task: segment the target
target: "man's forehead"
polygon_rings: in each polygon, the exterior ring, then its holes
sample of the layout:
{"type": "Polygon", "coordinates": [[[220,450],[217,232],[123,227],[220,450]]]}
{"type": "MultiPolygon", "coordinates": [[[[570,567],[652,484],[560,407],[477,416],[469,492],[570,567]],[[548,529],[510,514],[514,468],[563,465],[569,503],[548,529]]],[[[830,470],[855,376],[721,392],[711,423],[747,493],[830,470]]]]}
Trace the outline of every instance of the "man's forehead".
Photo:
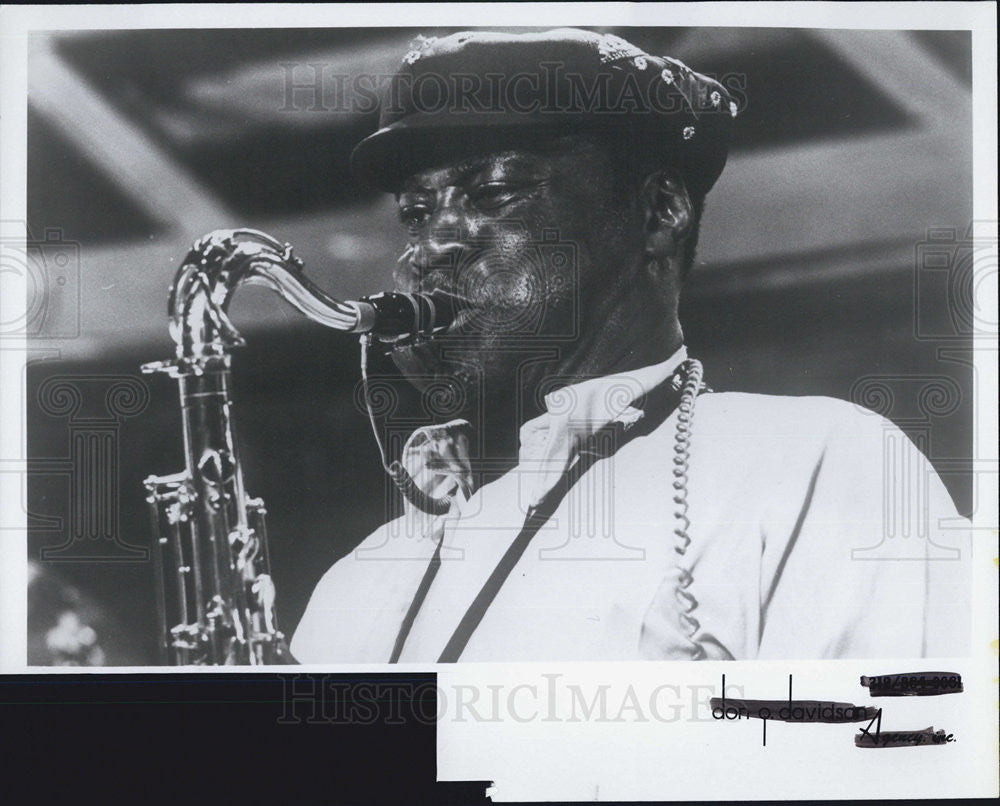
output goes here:
{"type": "Polygon", "coordinates": [[[570,163],[579,168],[580,152],[591,145],[590,140],[581,136],[566,136],[529,145],[508,146],[442,162],[416,171],[405,179],[400,189],[400,193],[412,192],[444,184],[460,184],[487,170],[558,170],[561,164],[570,163]]]}
{"type": "Polygon", "coordinates": [[[402,193],[452,184],[460,184],[467,181],[486,170],[497,169],[523,168],[528,169],[544,167],[544,163],[552,161],[550,157],[546,157],[523,149],[507,149],[480,154],[435,165],[418,171],[412,174],[404,181],[401,189],[402,193]]]}

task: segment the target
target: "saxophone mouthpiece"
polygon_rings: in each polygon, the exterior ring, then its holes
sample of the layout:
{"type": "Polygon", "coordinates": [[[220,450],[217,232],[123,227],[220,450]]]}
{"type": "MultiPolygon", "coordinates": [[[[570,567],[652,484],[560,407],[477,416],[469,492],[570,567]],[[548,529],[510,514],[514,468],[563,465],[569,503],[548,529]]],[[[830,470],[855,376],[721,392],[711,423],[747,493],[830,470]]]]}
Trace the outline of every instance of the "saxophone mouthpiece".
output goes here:
{"type": "Polygon", "coordinates": [[[359,301],[351,303],[358,310],[358,320],[352,332],[359,333],[371,333],[383,341],[397,341],[420,336],[429,337],[442,333],[454,322],[456,315],[453,295],[440,291],[425,293],[384,292],[363,297],[359,301]]]}

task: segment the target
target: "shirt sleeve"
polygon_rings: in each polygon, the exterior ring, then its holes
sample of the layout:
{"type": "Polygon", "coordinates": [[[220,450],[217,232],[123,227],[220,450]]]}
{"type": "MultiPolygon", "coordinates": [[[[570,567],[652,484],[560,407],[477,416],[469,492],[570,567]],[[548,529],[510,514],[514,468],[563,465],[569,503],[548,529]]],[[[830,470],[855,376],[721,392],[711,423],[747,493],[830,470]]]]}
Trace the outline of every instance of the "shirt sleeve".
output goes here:
{"type": "Polygon", "coordinates": [[[900,429],[886,419],[845,402],[826,439],[802,501],[789,502],[788,531],[765,536],[765,553],[772,552],[771,577],[762,579],[760,658],[954,657],[969,654],[971,612],[971,524],[959,516],[949,494],[928,459],[900,429]]]}

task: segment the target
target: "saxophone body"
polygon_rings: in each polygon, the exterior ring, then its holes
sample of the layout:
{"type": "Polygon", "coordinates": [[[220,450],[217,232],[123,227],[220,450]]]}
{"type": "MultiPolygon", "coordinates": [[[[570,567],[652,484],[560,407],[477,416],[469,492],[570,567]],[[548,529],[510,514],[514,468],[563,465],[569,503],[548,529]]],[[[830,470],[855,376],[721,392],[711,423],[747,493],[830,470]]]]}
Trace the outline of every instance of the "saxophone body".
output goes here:
{"type": "Polygon", "coordinates": [[[168,297],[169,332],[176,346],[175,359],[143,365],[143,373],[163,372],[178,381],[182,415],[185,469],[173,475],[148,477],[144,482],[151,516],[161,648],[165,662],[176,665],[261,665],[293,662],[275,615],[275,589],[270,576],[264,502],[247,494],[233,420],[230,380],[232,351],[246,343],[229,318],[228,308],[236,290],[244,285],[262,285],[274,291],[311,320],[340,331],[362,335],[364,349],[376,338],[387,344],[432,337],[447,330],[455,319],[454,301],[441,294],[383,292],[354,301],[339,301],[327,295],[307,279],[290,246],[254,229],[214,230],[196,242],[178,270],[168,297]]]}
{"type": "Polygon", "coordinates": [[[353,331],[359,322],[358,304],[337,302],[312,285],[301,272],[302,265],[288,247],[253,229],[212,232],[196,242],[176,275],[169,297],[169,329],[177,348],[174,360],[143,365],[143,372],[164,372],[178,381],[186,468],[177,474],[147,477],[145,483],[152,524],[161,648],[165,662],[177,665],[259,665],[293,662],[275,617],[275,588],[270,577],[264,503],[247,495],[234,427],[230,386],[231,351],[245,343],[226,313],[235,290],[245,284],[266,285],[312,319],[340,330],[353,331]]]}

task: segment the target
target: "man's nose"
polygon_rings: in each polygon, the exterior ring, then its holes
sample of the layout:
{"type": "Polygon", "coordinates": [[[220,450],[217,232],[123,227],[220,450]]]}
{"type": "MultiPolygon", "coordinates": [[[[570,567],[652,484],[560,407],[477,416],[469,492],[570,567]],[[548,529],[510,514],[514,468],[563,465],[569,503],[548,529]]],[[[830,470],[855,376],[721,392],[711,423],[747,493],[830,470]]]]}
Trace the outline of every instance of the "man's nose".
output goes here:
{"type": "Polygon", "coordinates": [[[451,284],[458,269],[468,234],[464,211],[456,194],[442,194],[425,227],[423,236],[415,245],[410,261],[425,290],[451,284]]]}
{"type": "Polygon", "coordinates": [[[430,233],[413,246],[407,259],[396,267],[394,274],[397,289],[410,292],[418,291],[453,290],[456,286],[464,248],[460,238],[448,232],[441,232],[436,234],[430,233]]]}

